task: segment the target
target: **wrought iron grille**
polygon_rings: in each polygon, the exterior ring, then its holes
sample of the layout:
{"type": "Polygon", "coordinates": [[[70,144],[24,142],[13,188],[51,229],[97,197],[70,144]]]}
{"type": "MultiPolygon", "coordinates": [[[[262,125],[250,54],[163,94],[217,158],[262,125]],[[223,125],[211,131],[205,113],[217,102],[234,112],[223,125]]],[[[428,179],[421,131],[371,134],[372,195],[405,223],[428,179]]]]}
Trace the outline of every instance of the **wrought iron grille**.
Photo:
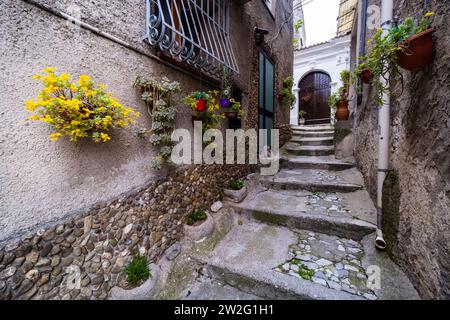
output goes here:
{"type": "Polygon", "coordinates": [[[182,61],[212,75],[219,75],[223,66],[239,74],[239,71],[229,37],[229,0],[147,0],[147,37],[150,44],[159,49],[165,54],[177,60],[182,61]]]}

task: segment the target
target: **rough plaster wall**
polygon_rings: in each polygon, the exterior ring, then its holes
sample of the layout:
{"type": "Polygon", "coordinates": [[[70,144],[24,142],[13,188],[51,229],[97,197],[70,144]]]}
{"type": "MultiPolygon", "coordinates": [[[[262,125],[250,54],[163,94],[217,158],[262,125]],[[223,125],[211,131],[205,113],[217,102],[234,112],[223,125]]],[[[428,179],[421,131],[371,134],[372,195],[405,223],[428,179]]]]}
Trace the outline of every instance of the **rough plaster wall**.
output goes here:
{"type": "MultiPolygon", "coordinates": [[[[437,15],[434,25],[438,26],[438,31],[434,35],[437,55],[434,63],[423,71],[414,73],[403,71],[405,87],[403,94],[399,97],[400,87],[396,86],[396,93],[392,102],[391,127],[391,167],[398,175],[398,189],[392,192],[392,197],[400,197],[393,203],[399,203],[396,217],[387,226],[387,230],[398,230],[396,234],[387,236],[395,240],[388,244],[390,254],[408,274],[423,298],[450,299],[450,166],[450,113],[449,104],[450,40],[448,35],[450,31],[448,17],[450,6],[449,1],[428,1],[431,6],[427,6],[421,1],[395,1],[395,14],[402,18],[422,12],[435,11],[437,15]]],[[[367,87],[364,93],[363,103],[358,108],[355,118],[356,152],[358,164],[362,170],[372,196],[376,196],[377,136],[377,112],[372,104],[367,87]]]]}
{"type": "MultiPolygon", "coordinates": [[[[71,73],[75,76],[84,73],[91,75],[96,82],[106,84],[121,102],[142,112],[140,122],[148,127],[150,123],[146,115],[144,106],[132,84],[138,74],[166,75],[181,83],[183,94],[196,90],[206,90],[210,88],[205,82],[190,77],[83,29],[78,30],[68,26],[67,22],[21,0],[0,0],[0,84],[0,95],[2,99],[0,103],[0,155],[2,165],[0,169],[0,241],[53,221],[60,220],[73,213],[84,210],[100,201],[105,201],[143,185],[155,178],[156,173],[151,170],[149,164],[154,153],[147,143],[136,138],[126,129],[116,132],[109,143],[95,145],[88,142],[71,143],[62,139],[55,143],[48,140],[49,128],[40,123],[33,123],[26,121],[28,115],[23,106],[23,101],[35,97],[40,87],[39,83],[29,78],[47,66],[53,65],[61,72],[71,73]]],[[[139,0],[119,1],[109,1],[107,6],[104,1],[65,1],[41,0],[42,4],[72,14],[74,8],[80,7],[82,20],[118,37],[149,53],[150,49],[142,40],[145,33],[145,1],[139,0]]],[[[259,1],[253,1],[243,7],[233,4],[231,15],[231,36],[241,72],[235,80],[243,91],[243,105],[246,109],[250,104],[249,96],[258,92],[251,79],[252,58],[254,54],[253,26],[262,24],[273,31],[277,24],[259,1]]],[[[289,29],[285,26],[274,44],[286,50],[278,52],[283,56],[280,65],[282,78],[291,74],[292,61],[286,53],[291,43],[289,29]]],[[[191,128],[191,112],[180,104],[176,127],[191,128]]],[[[279,1],[278,10],[290,0],[279,1]]]]}
{"type": "MultiPolygon", "coordinates": [[[[146,57],[135,53],[108,40],[99,37],[83,29],[76,33],[66,26],[66,22],[22,1],[9,1],[2,2],[0,10],[5,13],[0,19],[1,57],[0,61],[1,103],[1,153],[0,230],[0,240],[43,223],[62,218],[72,212],[83,210],[96,202],[108,200],[134,188],[145,184],[156,175],[149,166],[153,153],[148,143],[134,137],[129,128],[114,133],[110,142],[106,144],[95,144],[88,142],[71,143],[64,139],[55,143],[48,140],[50,129],[44,124],[27,122],[28,113],[24,110],[23,101],[35,97],[41,85],[30,77],[49,65],[56,66],[58,71],[71,73],[75,76],[84,73],[91,75],[99,83],[107,84],[116,97],[124,104],[135,108],[143,114],[139,121],[146,126],[150,124],[143,104],[132,84],[137,74],[167,74],[174,80],[180,81],[187,92],[200,86],[189,77],[158,64],[146,57]]],[[[181,112],[178,121],[179,126],[187,125],[190,121],[181,112]]]]}

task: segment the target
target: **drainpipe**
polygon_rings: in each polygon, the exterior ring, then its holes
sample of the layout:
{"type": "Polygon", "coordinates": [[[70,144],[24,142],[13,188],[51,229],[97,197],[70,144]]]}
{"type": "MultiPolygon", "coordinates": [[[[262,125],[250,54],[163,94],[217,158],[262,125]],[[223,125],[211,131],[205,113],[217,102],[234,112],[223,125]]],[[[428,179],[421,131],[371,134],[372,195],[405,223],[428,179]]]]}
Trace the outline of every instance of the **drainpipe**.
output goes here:
{"type": "MultiPolygon", "coordinates": [[[[383,97],[383,104],[379,109],[379,141],[378,164],[378,182],[377,205],[377,234],[375,242],[376,247],[381,250],[386,250],[386,243],[383,236],[382,229],[382,209],[383,187],[384,182],[389,169],[389,153],[390,107],[390,97],[388,93],[385,93],[383,97]]],[[[381,17],[383,31],[383,35],[386,35],[392,24],[393,16],[393,0],[382,0],[381,17]]],[[[389,80],[389,73],[385,79],[382,79],[384,85],[388,84],[389,80]]]]}

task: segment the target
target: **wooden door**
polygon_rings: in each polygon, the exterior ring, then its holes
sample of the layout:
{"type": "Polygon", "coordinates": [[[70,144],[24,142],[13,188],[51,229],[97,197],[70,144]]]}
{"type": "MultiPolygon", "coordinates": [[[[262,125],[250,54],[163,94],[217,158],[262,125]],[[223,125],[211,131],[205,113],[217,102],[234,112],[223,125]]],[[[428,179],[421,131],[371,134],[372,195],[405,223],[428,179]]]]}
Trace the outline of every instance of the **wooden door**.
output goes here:
{"type": "Polygon", "coordinates": [[[331,112],[328,104],[328,100],[331,93],[331,79],[329,75],[323,72],[314,72],[309,74],[300,81],[299,86],[299,110],[306,111],[306,124],[323,124],[331,122],[331,112]]]}

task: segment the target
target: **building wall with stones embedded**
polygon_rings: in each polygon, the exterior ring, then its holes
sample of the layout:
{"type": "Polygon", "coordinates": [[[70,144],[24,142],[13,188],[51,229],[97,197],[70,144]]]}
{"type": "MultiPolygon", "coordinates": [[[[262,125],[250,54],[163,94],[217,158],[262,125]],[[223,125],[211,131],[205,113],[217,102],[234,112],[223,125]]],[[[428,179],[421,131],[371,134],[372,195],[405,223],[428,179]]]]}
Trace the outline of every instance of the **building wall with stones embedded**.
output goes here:
{"type": "MultiPolygon", "coordinates": [[[[435,35],[436,58],[433,64],[422,71],[414,72],[402,71],[404,79],[404,89],[402,95],[400,83],[395,86],[391,108],[390,173],[384,187],[383,212],[383,225],[389,253],[408,275],[423,298],[450,299],[450,293],[450,135],[450,104],[449,100],[450,44],[448,36],[450,29],[448,17],[450,9],[449,1],[395,1],[395,16],[402,18],[410,16],[420,17],[422,13],[430,11],[437,12],[434,24],[437,28],[435,35]]],[[[367,186],[375,200],[377,183],[378,111],[371,98],[370,86],[364,86],[362,102],[356,109],[354,115],[355,153],[359,167],[364,174],[367,186]]],[[[380,1],[369,1],[369,4],[380,4],[380,1]]],[[[368,30],[370,37],[372,31],[368,30]]]]}
{"type": "MultiPolygon", "coordinates": [[[[160,173],[152,170],[150,164],[154,151],[147,142],[136,138],[129,129],[113,133],[112,140],[106,144],[94,144],[84,141],[75,144],[63,139],[55,143],[48,140],[50,129],[40,123],[27,121],[28,114],[23,107],[23,101],[36,97],[41,84],[30,78],[52,64],[60,72],[67,72],[77,76],[84,73],[92,76],[96,82],[108,85],[109,89],[123,104],[133,107],[141,112],[140,123],[147,127],[151,125],[146,113],[146,108],[133,84],[137,75],[166,75],[172,80],[180,82],[182,90],[181,96],[193,91],[218,88],[219,82],[209,82],[206,77],[195,77],[188,72],[184,73],[147,56],[153,51],[143,40],[145,36],[145,0],[109,1],[107,7],[103,1],[7,0],[0,3],[1,14],[0,21],[0,62],[1,102],[0,155],[3,165],[0,170],[2,178],[0,192],[0,241],[36,228],[43,224],[54,223],[74,214],[86,211],[95,203],[109,200],[160,177],[160,173]],[[76,28],[65,20],[38,7],[38,5],[69,14],[80,12],[82,21],[126,42],[139,52],[130,49],[95,34],[88,30],[76,28]]],[[[257,102],[258,86],[254,71],[256,48],[253,29],[257,25],[270,31],[270,35],[266,39],[276,61],[277,73],[277,90],[281,90],[283,78],[292,73],[292,31],[289,23],[284,23],[287,9],[291,1],[278,1],[274,18],[262,1],[252,1],[242,6],[232,1],[230,16],[230,33],[240,72],[233,80],[234,85],[243,92],[242,103],[247,112],[244,127],[257,128],[257,102]]],[[[179,102],[179,112],[177,116],[177,127],[192,128],[191,111],[179,102]]],[[[277,115],[277,126],[283,128],[283,124],[287,124],[287,113],[279,104],[277,115]]],[[[227,120],[223,120],[223,128],[227,127],[227,120]]]]}
{"type": "MultiPolygon", "coordinates": [[[[103,145],[81,142],[74,144],[63,140],[53,143],[48,141],[49,130],[45,126],[27,123],[22,101],[35,97],[39,87],[30,77],[49,65],[57,66],[57,71],[71,73],[75,76],[85,73],[91,75],[96,82],[106,84],[121,102],[142,112],[141,123],[149,128],[150,120],[145,117],[145,106],[132,85],[137,75],[164,75],[180,83],[184,95],[192,91],[218,88],[220,83],[177,70],[147,56],[152,51],[142,40],[145,33],[145,0],[109,1],[107,6],[101,1],[75,1],[70,3],[80,9],[83,21],[128,43],[138,51],[127,48],[84,29],[75,29],[66,21],[38,7],[35,3],[69,14],[69,2],[52,0],[20,1],[5,0],[0,3],[0,70],[1,120],[4,125],[0,129],[1,182],[0,205],[0,299],[75,299],[102,299],[108,297],[109,290],[124,279],[123,269],[134,253],[140,252],[154,261],[173,243],[181,238],[184,215],[199,207],[207,208],[222,196],[222,189],[231,179],[240,178],[256,170],[256,166],[190,166],[156,173],[149,168],[154,151],[145,141],[139,140],[126,130],[114,134],[112,141],[103,145]],[[67,266],[80,266],[82,284],[80,290],[67,290],[67,266]]],[[[231,41],[241,73],[233,78],[233,84],[243,92],[242,102],[245,112],[243,128],[257,128],[258,79],[257,54],[253,31],[255,26],[269,30],[264,47],[276,63],[276,94],[281,90],[283,79],[292,74],[292,28],[288,20],[290,0],[278,1],[272,15],[262,1],[251,1],[242,6],[233,1],[230,14],[231,41]]],[[[290,139],[289,114],[277,101],[276,126],[281,129],[281,143],[290,139]]],[[[192,129],[191,111],[180,103],[176,126],[192,129]]],[[[224,119],[223,130],[228,125],[224,119]]]]}

